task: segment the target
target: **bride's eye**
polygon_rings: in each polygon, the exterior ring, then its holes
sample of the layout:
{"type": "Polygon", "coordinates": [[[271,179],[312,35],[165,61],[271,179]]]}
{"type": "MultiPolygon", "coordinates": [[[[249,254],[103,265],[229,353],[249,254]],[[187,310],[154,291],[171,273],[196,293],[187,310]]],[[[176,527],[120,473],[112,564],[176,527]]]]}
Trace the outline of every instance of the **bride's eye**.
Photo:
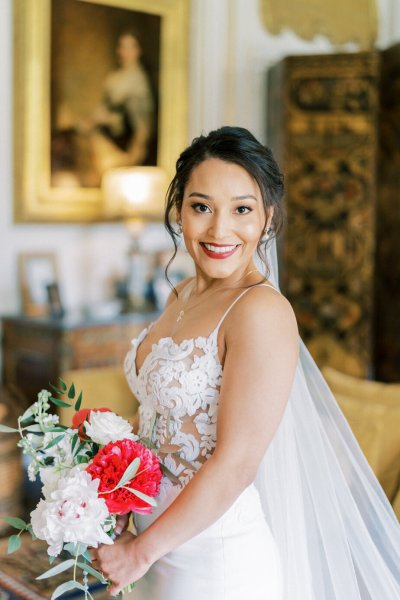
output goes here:
{"type": "Polygon", "coordinates": [[[197,212],[201,213],[205,213],[209,211],[210,210],[208,206],[206,204],[197,202],[192,204],[192,208],[197,212]]]}
{"type": "Polygon", "coordinates": [[[240,214],[249,214],[247,213],[252,212],[253,209],[247,206],[240,206],[236,208],[236,212],[237,212],[240,214]]]}

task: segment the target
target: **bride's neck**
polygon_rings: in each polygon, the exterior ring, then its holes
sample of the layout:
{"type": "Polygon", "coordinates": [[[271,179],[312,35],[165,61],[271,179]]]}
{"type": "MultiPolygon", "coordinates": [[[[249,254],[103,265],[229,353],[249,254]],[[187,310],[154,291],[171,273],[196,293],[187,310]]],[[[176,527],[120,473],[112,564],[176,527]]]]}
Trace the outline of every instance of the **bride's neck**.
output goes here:
{"type": "Polygon", "coordinates": [[[227,288],[250,281],[252,276],[256,276],[259,272],[256,268],[254,264],[250,264],[244,269],[236,271],[227,277],[215,278],[207,277],[203,272],[197,271],[191,288],[192,292],[192,295],[200,295],[207,291],[227,288]]]}

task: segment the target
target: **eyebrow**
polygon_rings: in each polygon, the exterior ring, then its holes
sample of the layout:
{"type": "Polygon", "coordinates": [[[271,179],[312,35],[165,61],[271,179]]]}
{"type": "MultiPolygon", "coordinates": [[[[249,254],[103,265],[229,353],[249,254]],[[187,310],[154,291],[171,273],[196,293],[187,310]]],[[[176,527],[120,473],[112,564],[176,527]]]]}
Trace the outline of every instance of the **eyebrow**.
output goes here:
{"type": "MultiPolygon", "coordinates": [[[[250,194],[243,194],[245,195],[236,196],[231,198],[232,201],[240,200],[251,199],[255,200],[257,203],[257,199],[254,195],[250,194]]],[[[198,192],[191,192],[193,193],[189,194],[189,198],[192,197],[199,197],[208,200],[212,200],[212,197],[206,194],[198,192]]]]}

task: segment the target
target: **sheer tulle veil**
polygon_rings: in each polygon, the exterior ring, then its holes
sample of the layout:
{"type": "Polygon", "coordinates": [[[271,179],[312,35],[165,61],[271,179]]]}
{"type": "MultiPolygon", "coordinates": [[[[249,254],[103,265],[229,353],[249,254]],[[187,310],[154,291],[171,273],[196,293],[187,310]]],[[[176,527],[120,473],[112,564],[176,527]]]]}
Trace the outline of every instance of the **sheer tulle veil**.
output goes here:
{"type": "MultiPolygon", "coordinates": [[[[328,385],[302,340],[300,339],[300,354],[293,385],[284,416],[259,469],[256,484],[260,492],[265,513],[279,548],[283,567],[284,587],[283,600],[394,600],[400,597],[400,526],[390,504],[359,446],[328,385]]],[[[267,244],[266,256],[270,270],[269,280],[279,289],[279,280],[276,241],[273,237],[267,244]]]]}

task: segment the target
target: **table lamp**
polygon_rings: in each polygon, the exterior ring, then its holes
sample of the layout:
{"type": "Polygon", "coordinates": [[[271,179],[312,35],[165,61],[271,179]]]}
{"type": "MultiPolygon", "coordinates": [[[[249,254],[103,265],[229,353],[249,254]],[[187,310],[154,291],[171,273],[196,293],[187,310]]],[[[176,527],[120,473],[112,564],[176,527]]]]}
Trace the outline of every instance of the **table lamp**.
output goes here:
{"type": "Polygon", "coordinates": [[[146,222],[153,221],[160,221],[163,216],[164,201],[167,188],[167,177],[165,171],[158,167],[145,166],[147,167],[123,167],[111,169],[104,173],[102,180],[103,210],[104,217],[111,220],[124,220],[130,232],[131,241],[128,253],[128,273],[127,284],[130,310],[140,310],[146,308],[146,290],[149,277],[150,265],[150,256],[140,250],[138,240],[146,222]]]}

